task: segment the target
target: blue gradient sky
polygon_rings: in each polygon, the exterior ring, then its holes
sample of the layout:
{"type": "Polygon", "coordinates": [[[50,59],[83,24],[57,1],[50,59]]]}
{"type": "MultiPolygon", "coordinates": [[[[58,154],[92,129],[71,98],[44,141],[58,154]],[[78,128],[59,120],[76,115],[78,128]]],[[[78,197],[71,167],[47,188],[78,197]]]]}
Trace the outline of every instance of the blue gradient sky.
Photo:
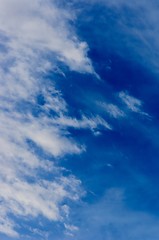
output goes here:
{"type": "Polygon", "coordinates": [[[103,240],[157,240],[159,235],[159,183],[159,130],[158,126],[159,114],[159,39],[158,12],[159,6],[156,1],[143,0],[130,2],[122,0],[59,1],[48,0],[44,2],[38,0],[32,1],[8,0],[0,0],[0,82],[1,86],[0,95],[0,162],[1,166],[0,175],[0,240],[18,239],[39,240],[90,240],[94,239],[103,240]]]}

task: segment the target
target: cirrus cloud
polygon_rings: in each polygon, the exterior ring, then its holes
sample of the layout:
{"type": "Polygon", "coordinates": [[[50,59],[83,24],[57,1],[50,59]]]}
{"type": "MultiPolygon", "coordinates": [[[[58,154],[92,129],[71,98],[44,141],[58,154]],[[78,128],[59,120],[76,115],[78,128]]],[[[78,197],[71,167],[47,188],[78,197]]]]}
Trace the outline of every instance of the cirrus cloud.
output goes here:
{"type": "MultiPolygon", "coordinates": [[[[43,217],[51,221],[56,221],[65,222],[65,215],[69,216],[69,207],[63,203],[66,198],[68,203],[71,201],[76,201],[82,196],[84,192],[81,187],[81,182],[73,176],[68,174],[64,176],[64,169],[55,164],[54,159],[59,158],[66,154],[79,154],[86,148],[73,140],[67,127],[95,129],[99,125],[110,128],[108,124],[102,119],[98,117],[90,118],[82,116],[81,120],[78,120],[73,117],[68,118],[69,108],[60,91],[55,88],[55,79],[47,80],[45,77],[46,73],[58,67],[57,62],[61,62],[72,70],[84,73],[94,73],[93,67],[91,62],[87,56],[88,47],[86,43],[80,41],[70,23],[74,18],[71,12],[58,8],[54,1],[45,1],[45,3],[39,0],[33,2],[25,0],[23,2],[19,0],[0,0],[0,49],[2,53],[0,57],[0,82],[1,86],[0,95],[0,143],[1,147],[0,152],[0,185],[1,189],[0,198],[1,205],[0,210],[1,217],[0,222],[0,232],[10,236],[15,237],[19,235],[20,224],[13,220],[15,217],[19,219],[43,217]],[[38,103],[37,99],[39,95],[45,100],[43,104],[38,103]],[[55,112],[50,118],[50,111],[55,112]],[[64,209],[67,209],[67,214],[64,214],[64,209]]],[[[66,221],[65,226],[69,226],[66,221]]]]}

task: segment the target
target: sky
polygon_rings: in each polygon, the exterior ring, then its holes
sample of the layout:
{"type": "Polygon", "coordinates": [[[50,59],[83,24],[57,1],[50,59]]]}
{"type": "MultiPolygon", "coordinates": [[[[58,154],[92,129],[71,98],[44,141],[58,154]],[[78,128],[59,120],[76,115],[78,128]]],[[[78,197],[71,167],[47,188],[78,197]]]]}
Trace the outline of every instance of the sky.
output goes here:
{"type": "Polygon", "coordinates": [[[127,1],[123,0],[33,0],[0,0],[0,143],[0,240],[90,240],[94,239],[103,240],[157,240],[159,235],[159,127],[159,32],[158,17],[159,3],[154,0],[127,1]]]}

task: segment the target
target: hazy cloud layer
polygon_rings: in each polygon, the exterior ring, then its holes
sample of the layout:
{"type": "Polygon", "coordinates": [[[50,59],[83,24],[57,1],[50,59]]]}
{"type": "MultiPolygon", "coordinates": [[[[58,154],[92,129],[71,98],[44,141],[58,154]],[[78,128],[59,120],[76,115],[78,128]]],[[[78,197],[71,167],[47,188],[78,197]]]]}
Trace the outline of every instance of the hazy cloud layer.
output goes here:
{"type": "Polygon", "coordinates": [[[156,217],[148,213],[132,210],[126,206],[125,195],[124,191],[121,189],[117,189],[113,188],[109,189],[100,201],[88,207],[86,206],[81,213],[82,219],[86,219],[84,226],[81,222],[81,230],[80,235],[76,235],[76,239],[81,240],[84,238],[90,240],[93,238],[97,238],[100,240],[107,239],[114,240],[119,239],[123,240],[128,239],[132,240],[135,239],[139,240],[142,239],[148,240],[150,239],[157,240],[159,232],[158,227],[159,222],[156,217]]]}

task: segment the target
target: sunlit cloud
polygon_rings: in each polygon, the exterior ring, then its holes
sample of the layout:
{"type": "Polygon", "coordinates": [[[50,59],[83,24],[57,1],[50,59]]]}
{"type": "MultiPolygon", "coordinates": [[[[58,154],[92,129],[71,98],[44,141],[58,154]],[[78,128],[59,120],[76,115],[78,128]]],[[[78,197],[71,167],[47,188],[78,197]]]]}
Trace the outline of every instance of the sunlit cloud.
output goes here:
{"type": "MultiPolygon", "coordinates": [[[[39,0],[33,2],[24,0],[23,2],[19,0],[7,1],[0,0],[0,40],[2,53],[0,59],[0,82],[1,86],[0,95],[0,143],[1,147],[0,152],[0,186],[1,190],[0,197],[1,204],[0,213],[1,217],[0,222],[0,232],[14,237],[19,235],[18,229],[21,227],[15,222],[11,216],[17,217],[19,219],[26,217],[36,218],[42,216],[51,221],[65,222],[65,213],[64,209],[67,209],[67,215],[69,215],[69,207],[63,203],[64,198],[70,201],[77,201],[84,193],[81,186],[81,182],[73,176],[69,175],[64,177],[62,168],[55,166],[54,158],[59,158],[66,154],[79,154],[85,150],[85,146],[78,144],[71,136],[67,128],[69,127],[94,129],[99,125],[110,128],[108,124],[99,117],[91,118],[82,117],[80,121],[74,118],[68,118],[68,105],[62,96],[61,92],[57,90],[54,83],[56,79],[49,80],[45,78],[46,73],[58,68],[58,61],[65,65],[71,70],[86,73],[94,74],[92,64],[87,55],[88,47],[86,43],[79,40],[69,22],[73,20],[73,14],[56,6],[54,2],[48,0],[44,3],[39,0]],[[37,99],[39,95],[45,100],[43,104],[38,103],[37,99]],[[39,154],[39,150],[45,153],[45,157],[39,154]],[[50,111],[54,111],[54,115],[50,118],[50,111]],[[45,176],[50,174],[49,179],[45,176]]],[[[66,228],[73,232],[77,227],[66,224],[66,228]]]]}

